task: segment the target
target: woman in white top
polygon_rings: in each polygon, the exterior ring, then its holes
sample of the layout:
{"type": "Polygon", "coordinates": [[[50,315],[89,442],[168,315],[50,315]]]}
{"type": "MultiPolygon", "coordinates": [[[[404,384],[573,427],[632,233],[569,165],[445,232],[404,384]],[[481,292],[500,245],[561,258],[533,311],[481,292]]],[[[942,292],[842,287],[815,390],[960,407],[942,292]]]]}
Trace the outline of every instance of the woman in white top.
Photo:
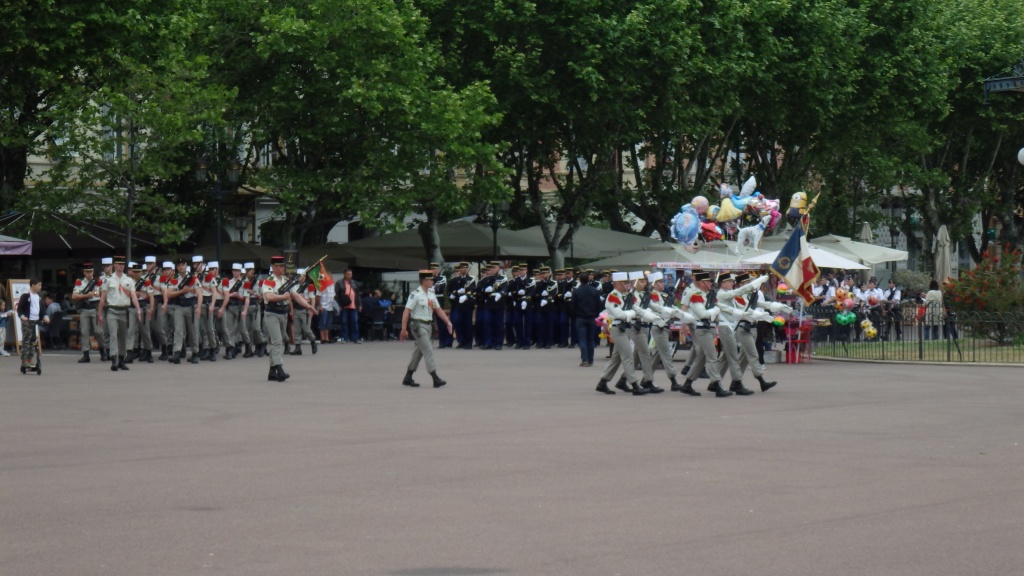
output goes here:
{"type": "Polygon", "coordinates": [[[924,330],[924,340],[938,340],[940,327],[943,323],[945,318],[945,312],[943,302],[943,295],[936,280],[932,280],[929,287],[929,291],[925,294],[924,299],[925,315],[923,320],[924,330]]]}

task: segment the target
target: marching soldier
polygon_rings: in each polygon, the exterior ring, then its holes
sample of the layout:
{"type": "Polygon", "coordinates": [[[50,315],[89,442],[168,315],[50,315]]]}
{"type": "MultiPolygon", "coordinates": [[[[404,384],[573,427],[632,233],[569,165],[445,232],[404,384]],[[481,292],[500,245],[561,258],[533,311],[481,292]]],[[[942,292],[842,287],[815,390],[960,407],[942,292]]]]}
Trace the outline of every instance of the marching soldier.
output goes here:
{"type": "MultiPolygon", "coordinates": [[[[434,283],[432,288],[439,303],[443,306],[445,302],[447,291],[447,279],[441,272],[441,265],[437,262],[430,262],[429,267],[434,275],[434,283]]],[[[438,348],[452,348],[454,340],[450,330],[443,324],[438,324],[438,348]]]]}
{"type": "Polygon", "coordinates": [[[520,263],[519,268],[518,283],[509,296],[515,311],[513,328],[516,341],[515,349],[529,350],[531,346],[534,308],[533,301],[536,285],[535,279],[529,275],[529,268],[527,263],[520,263]]]}
{"type": "Polygon", "coordinates": [[[249,319],[248,326],[251,340],[254,346],[254,355],[261,358],[268,353],[267,346],[268,342],[264,325],[264,309],[265,305],[262,296],[262,282],[253,262],[249,262],[245,264],[248,282],[247,292],[249,297],[248,312],[243,315],[249,319]]]}
{"type": "Polygon", "coordinates": [[[164,261],[158,274],[150,287],[153,298],[153,305],[154,329],[161,352],[158,360],[165,361],[169,359],[172,353],[172,340],[173,319],[169,316],[164,295],[174,271],[174,263],[169,261],[164,261]]]}
{"type": "MultiPolygon", "coordinates": [[[[658,319],[658,315],[649,309],[651,294],[644,271],[630,272],[628,278],[633,282],[633,291],[626,295],[627,302],[633,303],[631,309],[637,313],[633,322],[627,323],[626,335],[632,343],[634,359],[639,359],[642,370],[641,387],[649,392],[657,394],[665,391],[653,384],[653,360],[650,353],[648,334],[653,322],[658,319]]],[[[619,382],[624,385],[624,381],[619,382]]]]}
{"type": "Polygon", "coordinates": [[[479,304],[477,312],[478,320],[482,315],[482,333],[484,340],[484,345],[479,349],[487,350],[491,349],[500,350],[504,340],[504,304],[503,299],[507,289],[507,280],[500,273],[501,264],[496,261],[488,263],[487,274],[479,281],[476,294],[479,304]]]}
{"type": "Polygon", "coordinates": [[[448,293],[451,304],[451,321],[454,327],[459,349],[472,349],[473,336],[474,286],[474,281],[468,274],[469,262],[460,262],[456,269],[456,273],[448,284],[448,293]]]}
{"type": "Polygon", "coordinates": [[[109,324],[111,371],[128,370],[125,364],[125,357],[127,353],[127,345],[128,313],[136,315],[137,319],[141,319],[141,312],[135,289],[135,281],[124,273],[125,259],[122,255],[113,258],[113,273],[103,287],[99,307],[98,317],[100,322],[109,324]]]}
{"type": "MultiPolygon", "coordinates": [[[[78,363],[90,363],[90,338],[95,335],[98,342],[98,346],[102,351],[102,333],[97,322],[102,280],[94,274],[93,264],[86,261],[83,265],[83,278],[76,280],[72,295],[72,300],[77,303],[80,309],[80,343],[83,355],[78,363]]],[[[104,356],[101,351],[101,362],[104,356]]]]}
{"type": "Polygon", "coordinates": [[[716,296],[712,287],[711,274],[705,271],[695,271],[693,275],[694,282],[688,304],[688,311],[696,320],[693,336],[693,353],[695,358],[680,392],[699,397],[700,393],[693,390],[692,383],[705,367],[711,380],[708,391],[715,392],[716,397],[726,397],[734,395],[720,386],[721,377],[718,368],[719,359],[715,344],[715,331],[720,312],[716,304],[716,296]]]}
{"type": "Polygon", "coordinates": [[[615,353],[609,358],[595,390],[611,395],[616,393],[607,386],[621,365],[623,373],[617,386],[627,392],[631,385],[633,395],[640,396],[647,394],[646,390],[639,385],[640,379],[635,373],[632,342],[625,335],[628,325],[636,316],[636,312],[630,309],[630,305],[626,297],[629,291],[628,272],[617,272],[612,275],[613,288],[605,300],[605,309],[612,321],[612,330],[617,330],[621,337],[617,338],[618,344],[615,348],[615,353]]]}
{"type": "MultiPolygon", "coordinates": [[[[110,347],[108,325],[98,309],[97,321],[102,334],[102,338],[100,343],[101,353],[101,361],[110,361],[109,351],[110,347]]],[[[100,281],[104,284],[108,283],[113,270],[113,257],[105,257],[101,259],[102,271],[100,275],[100,281]]]]}
{"type": "Polygon", "coordinates": [[[662,272],[654,272],[647,276],[652,288],[650,303],[650,308],[658,317],[653,321],[652,332],[652,337],[655,343],[655,348],[662,365],[671,383],[673,391],[679,391],[681,387],[676,380],[676,371],[669,339],[671,332],[669,325],[673,318],[678,318],[686,324],[691,324],[695,321],[690,314],[670,304],[670,296],[664,292],[665,281],[662,272]]]}
{"type": "MultiPolygon", "coordinates": [[[[737,287],[737,277],[730,273],[719,274],[718,306],[720,310],[718,333],[724,356],[720,361],[719,371],[723,373],[727,364],[732,380],[729,390],[740,396],[750,395],[754,393],[743,386],[742,379],[743,369],[740,356],[740,346],[737,336],[738,323],[742,320],[748,304],[749,293],[756,292],[767,280],[767,275],[737,287]]],[[[746,282],[750,278],[748,274],[743,274],[742,279],[746,282]]]]}
{"type": "Polygon", "coordinates": [[[151,282],[143,273],[141,265],[131,261],[129,265],[129,274],[133,282],[136,295],[140,308],[141,315],[138,319],[132,314],[128,314],[127,349],[127,357],[124,363],[131,364],[137,357],[141,361],[152,362],[151,355],[152,348],[151,323],[152,300],[147,288],[151,287],[151,282]]]}
{"type": "Polygon", "coordinates": [[[246,300],[242,291],[245,280],[242,274],[243,270],[242,263],[232,263],[232,277],[222,279],[220,288],[224,297],[217,313],[218,318],[223,322],[225,338],[225,352],[224,359],[229,360],[234,359],[238,352],[238,344],[241,339],[241,312],[246,300]]]}
{"type": "Polygon", "coordinates": [[[287,331],[287,320],[291,305],[292,295],[288,292],[287,282],[284,276],[285,261],[283,256],[271,256],[271,275],[262,282],[261,295],[265,305],[265,312],[264,323],[269,342],[270,366],[268,381],[283,382],[291,376],[283,371],[283,357],[284,341],[287,331]]]}
{"type": "Polygon", "coordinates": [[[767,275],[756,278],[750,274],[740,274],[737,278],[737,282],[741,287],[756,286],[748,295],[740,296],[733,299],[735,304],[742,308],[739,321],[737,325],[736,334],[742,355],[741,362],[741,371],[749,367],[760,384],[762,393],[776,385],[775,381],[764,381],[764,369],[760,363],[756,344],[757,332],[757,322],[762,321],[769,321],[772,314],[784,313],[788,314],[792,313],[792,308],[784,304],[776,302],[767,302],[761,298],[760,286],[767,282],[767,275]]]}
{"type": "Polygon", "coordinates": [[[168,361],[177,365],[185,355],[185,343],[189,343],[192,354],[187,361],[196,365],[199,361],[199,336],[197,324],[201,313],[202,295],[199,290],[197,274],[189,270],[188,261],[184,258],[177,258],[176,263],[176,272],[169,280],[164,293],[164,306],[168,308],[173,324],[174,334],[172,348],[173,355],[168,361]]]}
{"type": "Polygon", "coordinates": [[[220,344],[216,327],[215,314],[219,293],[217,289],[219,282],[219,262],[213,261],[205,266],[200,255],[198,263],[193,256],[193,261],[200,279],[199,285],[202,296],[202,302],[200,320],[201,348],[199,360],[216,361],[220,344]]]}
{"type": "Polygon", "coordinates": [[[290,355],[302,355],[301,346],[304,339],[308,339],[311,344],[312,353],[316,354],[318,350],[317,340],[311,328],[311,317],[316,314],[315,304],[316,288],[313,282],[307,277],[305,268],[299,268],[296,273],[303,278],[289,290],[293,300],[293,325],[296,336],[296,345],[290,355]]]}
{"type": "Polygon", "coordinates": [[[510,268],[511,277],[507,283],[507,287],[504,312],[504,335],[503,337],[505,345],[519,349],[516,333],[516,324],[519,319],[516,299],[519,286],[523,283],[520,274],[520,267],[517,263],[510,268]]]}
{"type": "Polygon", "coordinates": [[[416,344],[402,384],[411,387],[420,386],[413,379],[413,374],[417,370],[421,357],[425,359],[428,372],[432,378],[434,388],[439,388],[447,384],[437,374],[431,347],[431,337],[434,314],[447,326],[448,330],[452,331],[452,326],[432,290],[434,273],[430,270],[419,271],[420,287],[410,294],[403,313],[400,340],[405,341],[409,336],[410,322],[412,326],[412,335],[416,344]]]}

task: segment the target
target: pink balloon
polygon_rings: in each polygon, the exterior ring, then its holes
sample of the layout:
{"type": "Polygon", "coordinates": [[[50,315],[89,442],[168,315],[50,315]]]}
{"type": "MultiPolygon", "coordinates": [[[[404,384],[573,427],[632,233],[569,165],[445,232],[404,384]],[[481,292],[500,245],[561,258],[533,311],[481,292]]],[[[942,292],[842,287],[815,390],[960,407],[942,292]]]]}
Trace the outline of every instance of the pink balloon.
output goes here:
{"type": "Polygon", "coordinates": [[[855,303],[852,299],[848,298],[846,298],[843,302],[844,307],[848,310],[850,310],[854,307],[855,303]]]}

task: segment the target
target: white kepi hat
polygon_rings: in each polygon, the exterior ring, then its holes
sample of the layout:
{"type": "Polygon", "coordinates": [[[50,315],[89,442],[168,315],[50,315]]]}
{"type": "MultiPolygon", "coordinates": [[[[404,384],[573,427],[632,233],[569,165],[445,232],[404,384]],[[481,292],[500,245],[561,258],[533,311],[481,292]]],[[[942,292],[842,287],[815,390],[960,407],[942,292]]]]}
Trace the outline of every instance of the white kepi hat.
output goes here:
{"type": "Polygon", "coordinates": [[[612,281],[616,282],[619,281],[629,281],[629,272],[616,272],[612,274],[612,281]]]}

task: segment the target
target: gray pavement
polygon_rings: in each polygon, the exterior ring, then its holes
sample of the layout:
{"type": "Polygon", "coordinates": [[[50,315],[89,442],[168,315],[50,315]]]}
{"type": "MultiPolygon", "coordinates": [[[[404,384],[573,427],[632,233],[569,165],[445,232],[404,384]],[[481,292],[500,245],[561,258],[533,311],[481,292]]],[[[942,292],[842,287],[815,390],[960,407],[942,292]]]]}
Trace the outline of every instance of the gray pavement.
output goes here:
{"type": "Polygon", "coordinates": [[[436,351],[447,387],[433,390],[421,366],[418,390],[399,385],[412,344],[323,345],[319,355],[287,359],[288,383],[268,383],[265,358],[189,365],[133,365],[130,372],[111,373],[106,364],[77,365],[75,355],[45,355],[43,376],[21,376],[14,357],[0,360],[0,575],[100,575],[575,575],[919,575],[1020,574],[1024,561],[1024,373],[1019,369],[832,363],[768,366],[779,387],[747,398],[601,395],[593,391],[606,348],[593,368],[579,368],[576,351],[436,351]]]}

